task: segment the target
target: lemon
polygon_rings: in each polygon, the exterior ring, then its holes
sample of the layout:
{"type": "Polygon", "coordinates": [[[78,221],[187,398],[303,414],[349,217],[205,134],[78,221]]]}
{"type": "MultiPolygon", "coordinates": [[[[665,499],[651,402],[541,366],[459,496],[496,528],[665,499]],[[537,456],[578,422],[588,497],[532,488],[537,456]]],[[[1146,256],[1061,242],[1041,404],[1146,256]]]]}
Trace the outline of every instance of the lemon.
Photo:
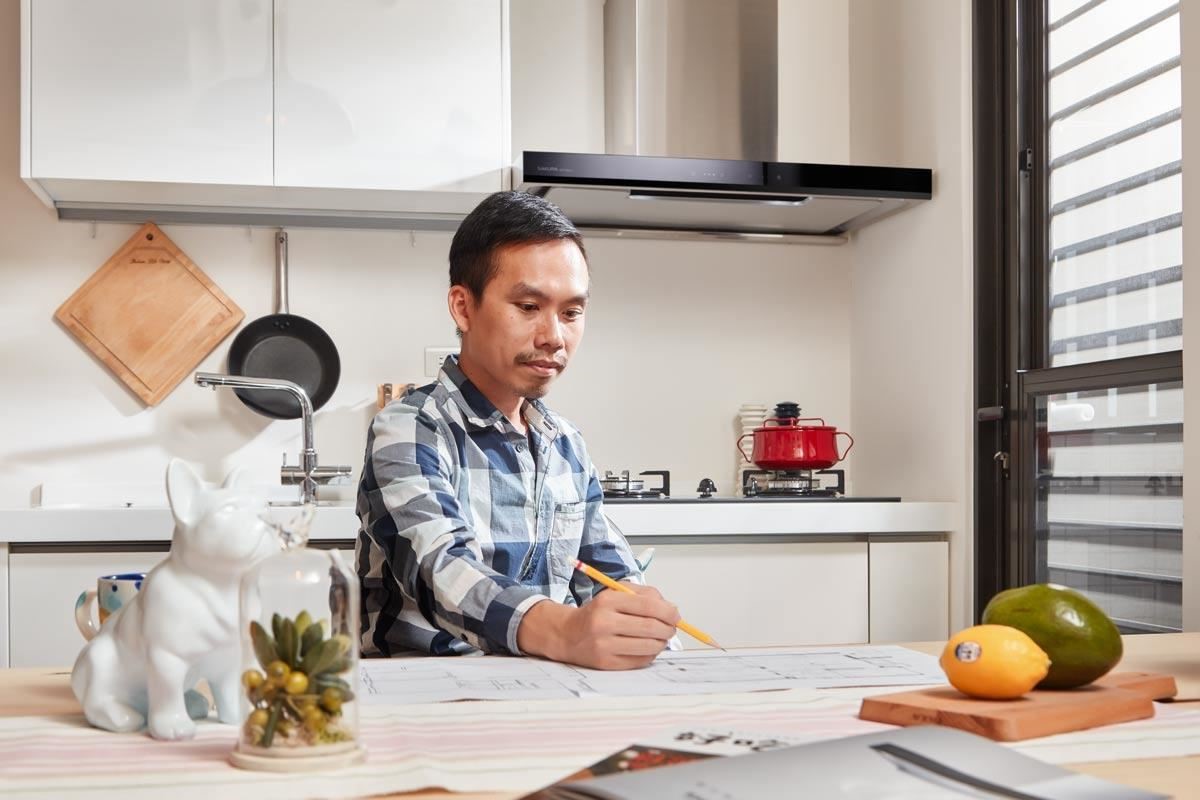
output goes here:
{"type": "Polygon", "coordinates": [[[990,699],[1011,699],[1019,697],[1029,691],[1047,675],[1051,662],[1046,653],[1026,633],[1005,625],[985,624],[964,629],[949,640],[941,656],[939,663],[953,686],[968,696],[990,699]]]}

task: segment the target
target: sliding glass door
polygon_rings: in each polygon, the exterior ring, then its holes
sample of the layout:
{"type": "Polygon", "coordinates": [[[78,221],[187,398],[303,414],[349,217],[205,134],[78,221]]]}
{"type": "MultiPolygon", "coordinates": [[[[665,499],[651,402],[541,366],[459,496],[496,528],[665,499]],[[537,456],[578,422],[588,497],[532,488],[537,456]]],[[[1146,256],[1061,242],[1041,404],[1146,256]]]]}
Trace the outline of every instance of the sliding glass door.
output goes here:
{"type": "Polygon", "coordinates": [[[1157,0],[981,0],[976,5],[976,125],[994,123],[996,132],[978,138],[977,190],[992,193],[976,204],[977,239],[996,244],[991,254],[977,252],[977,329],[979,369],[977,611],[998,588],[1047,581],[1075,587],[1098,602],[1126,631],[1167,631],[1181,628],[1182,450],[1182,187],[1179,4],[1157,0]]]}

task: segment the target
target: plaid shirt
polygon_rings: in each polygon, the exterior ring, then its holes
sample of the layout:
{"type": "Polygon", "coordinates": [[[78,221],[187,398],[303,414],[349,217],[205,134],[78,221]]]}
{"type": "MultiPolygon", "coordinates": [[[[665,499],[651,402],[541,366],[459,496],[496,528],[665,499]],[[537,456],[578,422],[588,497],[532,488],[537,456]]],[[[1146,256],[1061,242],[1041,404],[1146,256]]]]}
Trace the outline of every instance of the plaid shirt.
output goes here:
{"type": "Polygon", "coordinates": [[[361,640],[363,655],[499,653],[520,654],[516,632],[527,609],[545,598],[570,605],[585,604],[596,588],[591,580],[573,571],[579,557],[616,579],[629,577],[641,583],[641,574],[625,539],[610,528],[602,511],[602,489],[579,432],[536,400],[526,400],[521,411],[531,435],[520,434],[463,374],[454,358],[447,359],[436,383],[420,388],[376,414],[369,433],[357,504],[360,527],[356,545],[357,570],[362,583],[361,640]]]}

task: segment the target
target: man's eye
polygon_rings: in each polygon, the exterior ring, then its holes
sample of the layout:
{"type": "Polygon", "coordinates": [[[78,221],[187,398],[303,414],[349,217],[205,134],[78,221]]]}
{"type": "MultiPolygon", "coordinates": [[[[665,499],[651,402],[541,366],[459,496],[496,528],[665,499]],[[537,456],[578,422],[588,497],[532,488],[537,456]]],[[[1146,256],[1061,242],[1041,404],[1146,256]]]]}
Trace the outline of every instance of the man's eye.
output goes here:
{"type": "Polygon", "coordinates": [[[528,312],[536,311],[537,309],[536,304],[530,303],[517,303],[518,307],[523,311],[528,312]]]}
{"type": "Polygon", "coordinates": [[[578,319],[582,317],[584,313],[582,309],[570,309],[564,312],[564,316],[569,320],[574,320],[578,319]]]}

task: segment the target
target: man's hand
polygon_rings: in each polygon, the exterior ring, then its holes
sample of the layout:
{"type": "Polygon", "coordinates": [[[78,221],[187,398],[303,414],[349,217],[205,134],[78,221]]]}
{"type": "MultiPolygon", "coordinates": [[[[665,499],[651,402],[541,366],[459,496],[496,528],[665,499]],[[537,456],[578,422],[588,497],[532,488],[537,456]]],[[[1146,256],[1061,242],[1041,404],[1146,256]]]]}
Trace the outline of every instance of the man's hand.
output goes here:
{"type": "Polygon", "coordinates": [[[518,645],[523,652],[585,667],[601,669],[631,669],[645,667],[664,649],[673,635],[680,616],[675,606],[665,601],[655,588],[626,583],[635,595],[609,590],[601,592],[579,609],[552,602],[539,602],[527,611],[518,630],[518,645]]]}

